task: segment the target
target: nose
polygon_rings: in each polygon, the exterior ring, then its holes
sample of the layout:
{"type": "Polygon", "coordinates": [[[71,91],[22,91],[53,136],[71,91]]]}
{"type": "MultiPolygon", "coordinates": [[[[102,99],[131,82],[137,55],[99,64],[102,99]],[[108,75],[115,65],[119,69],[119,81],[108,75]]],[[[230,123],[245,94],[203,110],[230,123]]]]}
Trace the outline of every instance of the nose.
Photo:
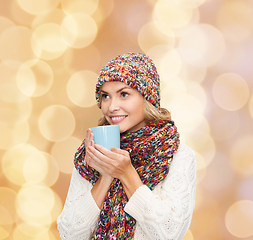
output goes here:
{"type": "Polygon", "coordinates": [[[109,111],[112,113],[119,110],[119,100],[118,102],[117,98],[111,98],[111,99],[109,107],[109,111]]]}

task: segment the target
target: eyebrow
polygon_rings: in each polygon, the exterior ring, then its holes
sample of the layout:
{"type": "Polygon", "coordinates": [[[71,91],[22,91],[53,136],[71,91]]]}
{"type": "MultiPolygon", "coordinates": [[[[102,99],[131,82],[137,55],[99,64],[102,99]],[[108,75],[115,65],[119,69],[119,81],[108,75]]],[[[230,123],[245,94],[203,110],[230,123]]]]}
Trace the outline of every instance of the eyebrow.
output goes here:
{"type": "MultiPolygon", "coordinates": [[[[118,90],[117,89],[117,93],[118,93],[125,89],[131,89],[131,87],[127,86],[122,88],[118,90]]],[[[108,94],[109,93],[103,90],[101,90],[101,94],[102,93],[108,94]]]]}

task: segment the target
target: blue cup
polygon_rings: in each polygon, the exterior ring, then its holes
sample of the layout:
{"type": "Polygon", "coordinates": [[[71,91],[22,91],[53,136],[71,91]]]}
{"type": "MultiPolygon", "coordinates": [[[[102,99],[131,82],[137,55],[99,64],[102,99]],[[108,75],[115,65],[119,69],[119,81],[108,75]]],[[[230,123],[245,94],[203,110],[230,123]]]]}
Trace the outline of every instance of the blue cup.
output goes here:
{"type": "Polygon", "coordinates": [[[111,150],[111,146],[112,147],[120,148],[120,129],[119,125],[107,125],[105,126],[100,126],[91,128],[92,131],[94,135],[94,140],[95,144],[101,145],[109,150],[111,150]]]}

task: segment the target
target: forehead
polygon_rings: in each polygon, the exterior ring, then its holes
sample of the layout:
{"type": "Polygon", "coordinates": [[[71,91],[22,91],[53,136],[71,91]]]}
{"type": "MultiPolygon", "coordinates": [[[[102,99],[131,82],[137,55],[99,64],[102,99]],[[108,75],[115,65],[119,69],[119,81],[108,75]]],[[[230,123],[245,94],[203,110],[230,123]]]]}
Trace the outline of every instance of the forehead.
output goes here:
{"type": "Polygon", "coordinates": [[[122,82],[118,81],[113,81],[111,82],[106,82],[102,85],[101,90],[103,91],[116,90],[124,88],[126,88],[133,89],[126,84],[122,82]]]}

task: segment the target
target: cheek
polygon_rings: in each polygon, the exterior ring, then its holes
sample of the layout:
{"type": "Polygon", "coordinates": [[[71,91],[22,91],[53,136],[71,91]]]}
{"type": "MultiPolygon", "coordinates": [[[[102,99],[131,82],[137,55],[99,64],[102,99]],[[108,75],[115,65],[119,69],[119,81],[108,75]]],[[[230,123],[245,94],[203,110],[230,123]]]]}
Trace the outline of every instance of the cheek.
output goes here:
{"type": "Polygon", "coordinates": [[[143,99],[139,99],[139,101],[135,103],[139,103],[135,105],[137,106],[136,107],[137,111],[139,111],[140,114],[144,114],[144,103],[143,99]]]}
{"type": "Polygon", "coordinates": [[[101,103],[101,110],[104,115],[105,115],[105,113],[107,112],[106,108],[107,110],[106,105],[106,104],[101,103]]]}
{"type": "Polygon", "coordinates": [[[137,102],[137,101],[133,103],[132,106],[135,106],[131,108],[132,115],[133,113],[136,118],[137,116],[139,120],[139,118],[144,118],[144,106],[142,102],[137,102]]]}

